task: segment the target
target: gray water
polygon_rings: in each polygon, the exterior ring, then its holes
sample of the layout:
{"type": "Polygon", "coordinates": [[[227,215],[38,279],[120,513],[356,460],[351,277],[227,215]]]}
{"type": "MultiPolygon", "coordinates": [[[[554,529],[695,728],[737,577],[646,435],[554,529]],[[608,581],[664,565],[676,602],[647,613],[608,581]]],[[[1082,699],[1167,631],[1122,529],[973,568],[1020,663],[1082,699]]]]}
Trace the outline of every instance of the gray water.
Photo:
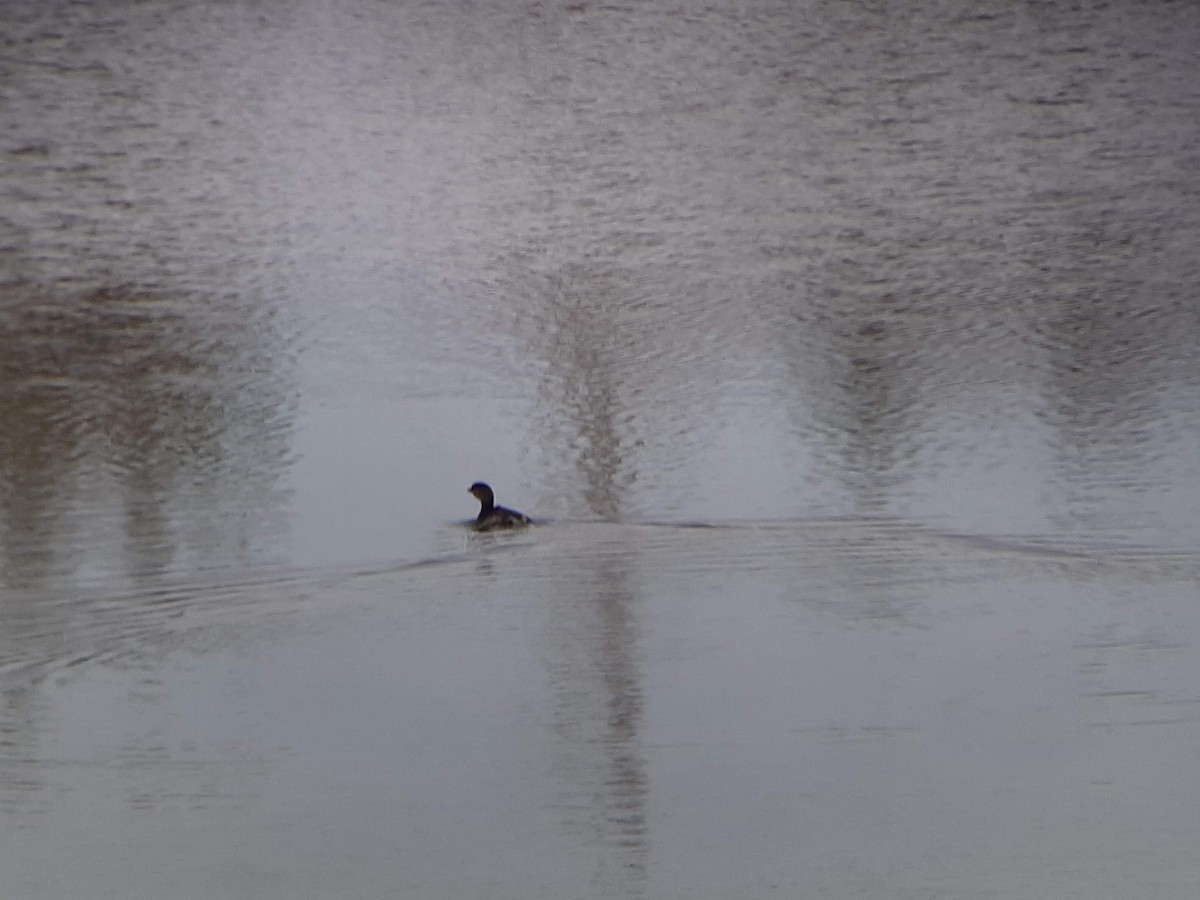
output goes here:
{"type": "Polygon", "coordinates": [[[32,2],[0,6],[0,890],[5,898],[271,898],[1194,897],[1200,887],[1200,518],[1200,65],[1200,7],[1189,3],[676,3],[32,2]],[[482,478],[541,524],[519,535],[473,535],[468,484],[482,478]]]}

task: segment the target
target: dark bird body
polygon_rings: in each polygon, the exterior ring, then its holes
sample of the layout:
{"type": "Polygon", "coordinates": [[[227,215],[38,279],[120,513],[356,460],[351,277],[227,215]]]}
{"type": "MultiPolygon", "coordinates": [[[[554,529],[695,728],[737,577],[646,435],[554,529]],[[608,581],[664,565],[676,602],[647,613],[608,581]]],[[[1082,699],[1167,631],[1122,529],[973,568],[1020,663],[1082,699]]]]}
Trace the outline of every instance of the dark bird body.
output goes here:
{"type": "Polygon", "coordinates": [[[468,491],[480,501],[481,509],[473,524],[476,530],[484,531],[522,527],[531,524],[531,520],[522,513],[502,506],[495,505],[494,493],[488,484],[476,481],[468,491]]]}

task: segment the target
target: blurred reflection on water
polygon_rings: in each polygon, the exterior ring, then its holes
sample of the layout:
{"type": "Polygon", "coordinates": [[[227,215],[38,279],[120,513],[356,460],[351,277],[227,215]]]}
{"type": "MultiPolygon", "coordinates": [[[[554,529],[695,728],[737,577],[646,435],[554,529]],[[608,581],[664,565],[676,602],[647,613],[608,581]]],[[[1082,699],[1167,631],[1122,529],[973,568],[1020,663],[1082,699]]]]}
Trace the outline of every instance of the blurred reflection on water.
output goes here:
{"type": "Polygon", "coordinates": [[[289,461],[288,419],[293,403],[282,371],[271,371],[260,355],[272,352],[268,323],[255,324],[255,312],[211,298],[168,298],[126,289],[55,299],[30,298],[6,311],[0,341],[0,401],[5,428],[0,434],[4,478],[0,482],[5,555],[10,587],[67,585],[77,572],[101,578],[125,572],[135,578],[222,561],[247,565],[259,560],[255,551],[269,535],[280,506],[277,471],[289,461]],[[190,308],[209,300],[198,324],[189,317],[190,308]]]}
{"type": "MultiPolygon", "coordinates": [[[[538,634],[536,675],[507,660],[505,674],[545,680],[553,738],[536,744],[564,793],[551,803],[565,829],[594,833],[616,863],[595,881],[638,896],[655,877],[646,839],[652,767],[642,734],[655,726],[642,622],[661,598],[780,595],[821,617],[906,629],[932,595],[974,610],[995,578],[1018,593],[1040,584],[1081,620],[1054,648],[1104,645],[1102,619],[1131,600],[1167,610],[1193,578],[1200,503],[1200,277],[1199,6],[1187,3],[1095,6],[793,3],[605,5],[586,3],[65,2],[7,2],[0,62],[0,603],[1,748],[14,760],[32,760],[48,730],[35,690],[46,673],[135,660],[153,681],[166,649],[233,653],[246,622],[285,622],[305,599],[352,595],[363,570],[380,597],[422,598],[480,599],[498,583],[548,608],[509,627],[538,634]],[[553,525],[509,544],[477,544],[448,525],[474,512],[464,488],[478,477],[553,525]],[[504,566],[529,551],[538,564],[504,566]],[[1108,586],[1105,553],[1121,577],[1108,586]]],[[[456,658],[463,636],[429,612],[410,622],[413,659],[378,663],[390,676],[451,677],[420,655],[427,643],[456,658]]],[[[436,728],[429,763],[459,773],[479,761],[436,728]]],[[[693,638],[719,649],[740,620],[727,608],[693,638]]],[[[133,719],[154,733],[165,700],[149,699],[133,719]]]]}
{"type": "MultiPolygon", "coordinates": [[[[190,324],[154,336],[159,356],[179,356],[255,391],[244,409],[222,398],[222,417],[275,435],[263,467],[309,452],[286,435],[297,415],[322,452],[354,431],[325,425],[325,411],[356,402],[416,441],[388,472],[359,468],[362,478],[401,483],[398,516],[459,512],[411,482],[468,482],[519,446],[518,468],[495,473],[534,497],[557,497],[574,516],[725,519],[856,513],[914,515],[966,530],[1094,534],[1153,543],[1194,528],[1196,382],[1196,143],[1184,122],[1200,104],[1190,67],[1194,12],[1067,15],[1034,7],[952,17],[914,8],[903,18],[827,4],[701,10],[665,5],[633,15],[585,6],[426,11],[353,5],[149,5],[14,5],[4,151],[4,313],[10,342],[49,315],[94,331],[86,312],[125,294],[190,324]],[[405,401],[471,399],[476,438],[450,461],[427,445],[456,431],[405,401]]],[[[71,353],[56,362],[33,346],[5,362],[11,378],[75,377],[71,353]]],[[[100,451],[52,438],[44,451],[98,463],[100,451]]],[[[75,432],[98,426],[88,404],[75,404],[61,426],[75,432]]],[[[362,534],[372,557],[389,554],[380,519],[362,534]]],[[[201,479],[215,477],[199,447],[185,467],[201,479]]],[[[183,528],[193,502],[181,502],[160,527],[183,528]]],[[[359,465],[354,442],[338,445],[347,472],[359,465]]],[[[306,471],[299,495],[330,474],[306,471]]],[[[117,367],[121,345],[95,347],[117,367]]]]}
{"type": "Polygon", "coordinates": [[[475,535],[464,550],[415,565],[198,586],[154,597],[175,616],[140,614],[131,603],[109,602],[101,658],[51,664],[52,679],[8,670],[0,742],[0,810],[14,825],[0,851],[9,885],[68,887],[90,879],[112,897],[172,886],[174,896],[201,898],[256,883],[267,897],[312,892],[372,896],[383,885],[430,896],[569,896],[582,883],[592,896],[667,897],[770,895],[765,885],[815,882],[882,899],[942,886],[953,896],[986,896],[977,881],[1019,898],[1087,883],[1090,895],[1118,898],[1157,871],[1177,884],[1194,883],[1195,741],[1200,732],[1195,554],[1083,553],[942,536],[918,524],[859,520],[708,528],[573,522],[522,537],[475,535]]]}

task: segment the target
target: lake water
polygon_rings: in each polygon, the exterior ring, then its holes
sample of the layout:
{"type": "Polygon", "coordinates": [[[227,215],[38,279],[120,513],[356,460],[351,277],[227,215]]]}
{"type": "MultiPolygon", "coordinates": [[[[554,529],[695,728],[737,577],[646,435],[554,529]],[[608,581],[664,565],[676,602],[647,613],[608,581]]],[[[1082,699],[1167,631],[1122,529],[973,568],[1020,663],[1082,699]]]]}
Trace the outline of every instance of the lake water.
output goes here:
{"type": "Polygon", "coordinates": [[[0,22],[0,892],[6,898],[842,898],[1188,898],[1200,889],[1200,252],[1200,6],[1189,3],[700,3],[66,2],[7,2],[0,22]],[[482,479],[540,523],[522,534],[475,535],[468,485],[482,479]]]}

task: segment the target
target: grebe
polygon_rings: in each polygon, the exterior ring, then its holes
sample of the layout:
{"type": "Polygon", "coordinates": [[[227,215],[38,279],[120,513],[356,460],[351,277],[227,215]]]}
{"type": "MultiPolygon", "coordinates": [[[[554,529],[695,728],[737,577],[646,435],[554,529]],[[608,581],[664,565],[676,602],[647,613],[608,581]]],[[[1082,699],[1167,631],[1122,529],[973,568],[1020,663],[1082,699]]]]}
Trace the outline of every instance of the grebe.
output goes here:
{"type": "Polygon", "coordinates": [[[495,505],[494,494],[490,486],[482,482],[476,482],[469,487],[469,492],[478,499],[481,504],[481,509],[472,526],[477,530],[483,531],[496,529],[522,527],[531,524],[531,520],[522,513],[505,507],[495,505]]]}

